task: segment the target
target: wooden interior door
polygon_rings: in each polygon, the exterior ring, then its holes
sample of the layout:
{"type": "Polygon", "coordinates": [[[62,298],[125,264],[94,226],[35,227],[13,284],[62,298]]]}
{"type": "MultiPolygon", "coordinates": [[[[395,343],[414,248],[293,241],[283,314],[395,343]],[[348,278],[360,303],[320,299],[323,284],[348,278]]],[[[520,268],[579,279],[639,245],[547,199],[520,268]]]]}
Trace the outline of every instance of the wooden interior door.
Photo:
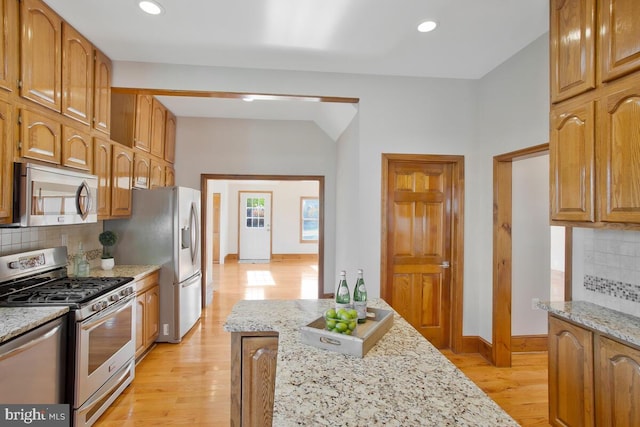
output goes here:
{"type": "Polygon", "coordinates": [[[391,160],[388,167],[387,192],[387,273],[386,282],[390,289],[387,293],[390,305],[435,346],[441,348],[450,347],[451,276],[449,267],[452,257],[452,227],[453,167],[451,163],[405,160],[391,160]]]}
{"type": "Polygon", "coordinates": [[[212,223],[213,251],[212,260],[214,264],[220,264],[220,223],[221,193],[213,193],[213,209],[212,216],[213,214],[212,223]]]}

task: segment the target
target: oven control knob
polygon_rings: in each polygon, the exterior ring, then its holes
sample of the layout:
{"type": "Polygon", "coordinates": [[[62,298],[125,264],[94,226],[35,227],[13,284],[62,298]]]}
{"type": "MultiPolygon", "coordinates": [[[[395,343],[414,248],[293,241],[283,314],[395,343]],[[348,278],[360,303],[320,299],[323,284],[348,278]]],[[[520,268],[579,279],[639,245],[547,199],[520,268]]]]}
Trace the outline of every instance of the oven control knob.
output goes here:
{"type": "Polygon", "coordinates": [[[92,310],[95,311],[99,311],[103,309],[101,302],[97,302],[92,305],[92,310]]]}
{"type": "Polygon", "coordinates": [[[129,295],[133,294],[134,290],[133,287],[128,287],[126,290],[127,295],[129,295]]]}
{"type": "Polygon", "coordinates": [[[121,297],[117,294],[112,294],[114,295],[111,295],[109,299],[113,302],[117,302],[120,298],[121,297]]]}

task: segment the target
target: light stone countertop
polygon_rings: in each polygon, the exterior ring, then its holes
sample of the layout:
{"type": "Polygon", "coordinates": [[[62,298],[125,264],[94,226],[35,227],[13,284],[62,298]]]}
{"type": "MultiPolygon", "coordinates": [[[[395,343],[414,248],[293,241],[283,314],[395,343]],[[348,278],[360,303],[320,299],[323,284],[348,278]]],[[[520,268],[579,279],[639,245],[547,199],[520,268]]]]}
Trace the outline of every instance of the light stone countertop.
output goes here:
{"type": "MultiPolygon", "coordinates": [[[[363,358],[345,355],[301,343],[299,328],[320,317],[325,310],[333,305],[333,300],[282,300],[256,301],[244,300],[235,305],[224,326],[228,332],[275,331],[279,332],[274,403],[273,425],[278,427],[299,426],[417,426],[518,426],[515,421],[399,315],[394,313],[394,325],[363,358]]],[[[371,299],[368,306],[392,310],[382,299],[371,299]]]]}
{"type": "Polygon", "coordinates": [[[0,307],[0,344],[29,331],[33,329],[65,314],[69,311],[68,307],[54,306],[56,307],[46,306],[37,307],[31,306],[29,307],[0,307]]]}
{"type": "Polygon", "coordinates": [[[640,318],[588,302],[582,301],[572,301],[570,302],[542,302],[538,303],[538,307],[551,313],[559,317],[636,346],[640,346],[640,318]]]}
{"type": "Polygon", "coordinates": [[[162,268],[158,265],[116,265],[110,270],[103,270],[99,267],[90,269],[89,277],[133,277],[136,281],[151,273],[162,268]]]}

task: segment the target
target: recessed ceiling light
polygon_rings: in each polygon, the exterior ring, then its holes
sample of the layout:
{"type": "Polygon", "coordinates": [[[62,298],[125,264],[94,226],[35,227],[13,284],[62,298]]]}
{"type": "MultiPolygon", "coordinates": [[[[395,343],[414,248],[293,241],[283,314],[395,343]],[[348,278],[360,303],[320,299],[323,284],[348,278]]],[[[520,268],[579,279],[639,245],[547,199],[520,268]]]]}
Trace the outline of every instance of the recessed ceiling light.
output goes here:
{"type": "Polygon", "coordinates": [[[435,30],[438,25],[436,21],[425,21],[420,24],[419,24],[417,28],[419,32],[429,32],[435,30]]]}
{"type": "Polygon", "coordinates": [[[156,1],[150,0],[142,0],[144,1],[139,1],[138,5],[145,13],[153,15],[159,15],[163,13],[164,11],[163,7],[158,3],[156,1]]]}

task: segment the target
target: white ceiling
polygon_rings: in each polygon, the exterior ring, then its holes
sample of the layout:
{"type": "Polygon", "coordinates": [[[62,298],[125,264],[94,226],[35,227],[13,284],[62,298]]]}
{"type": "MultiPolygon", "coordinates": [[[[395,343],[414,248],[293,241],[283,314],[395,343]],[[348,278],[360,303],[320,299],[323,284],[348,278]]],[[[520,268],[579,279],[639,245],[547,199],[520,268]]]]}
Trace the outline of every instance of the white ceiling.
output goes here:
{"type": "MultiPolygon", "coordinates": [[[[404,76],[476,79],[480,78],[548,30],[548,0],[158,0],[166,11],[160,16],[149,16],[140,11],[135,0],[44,0],[57,12],[113,60],[199,65],[404,76]],[[436,20],[440,25],[433,33],[419,33],[415,27],[425,19],[436,20]]],[[[278,118],[299,120],[298,105],[286,106],[290,101],[244,103],[238,100],[200,99],[195,102],[162,99],[177,116],[200,116],[274,118],[274,110],[284,109],[278,118]]],[[[354,113],[353,107],[334,114],[320,113],[311,108],[305,117],[320,124],[322,114],[335,117],[354,113]]]]}

